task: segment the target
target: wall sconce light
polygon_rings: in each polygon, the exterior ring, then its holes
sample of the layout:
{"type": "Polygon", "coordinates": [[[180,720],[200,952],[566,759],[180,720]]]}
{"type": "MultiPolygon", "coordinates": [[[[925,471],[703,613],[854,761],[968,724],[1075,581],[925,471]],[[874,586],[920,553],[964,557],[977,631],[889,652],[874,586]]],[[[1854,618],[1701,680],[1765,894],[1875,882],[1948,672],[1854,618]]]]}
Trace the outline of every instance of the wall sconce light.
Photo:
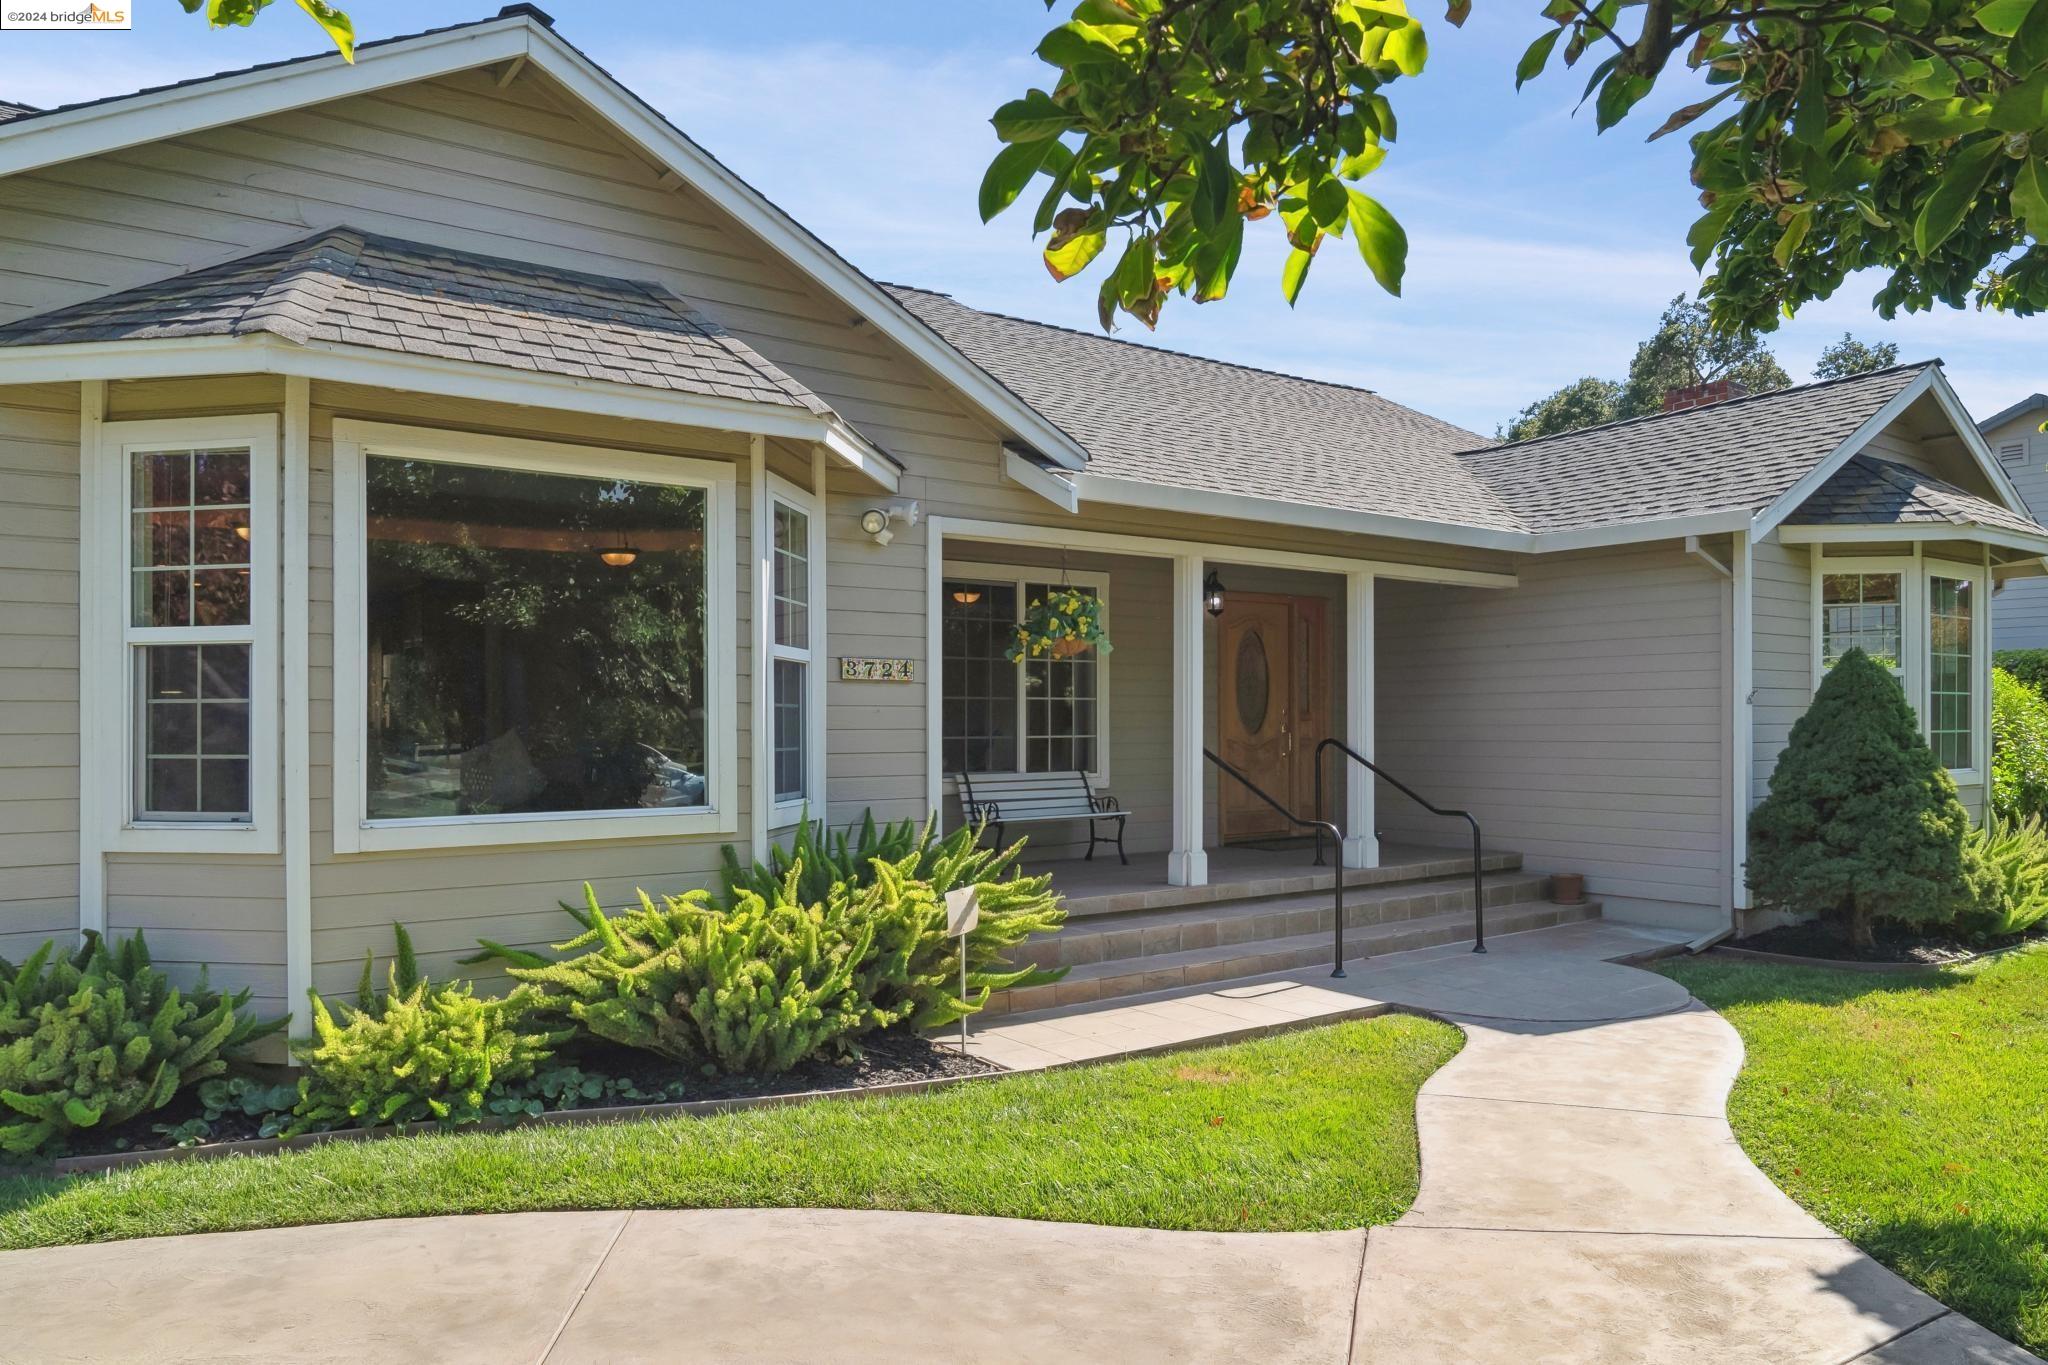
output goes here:
{"type": "Polygon", "coordinates": [[[893,539],[892,523],[900,521],[907,527],[915,527],[920,515],[920,506],[916,500],[897,498],[882,506],[866,509],[861,515],[860,528],[879,545],[887,546],[893,539]]]}
{"type": "Polygon", "coordinates": [[[1224,609],[1225,601],[1225,588],[1217,572],[1212,569],[1206,575],[1203,587],[1203,600],[1206,611],[1213,617],[1220,617],[1224,609]]]}
{"type": "Polygon", "coordinates": [[[981,589],[963,586],[954,589],[951,594],[952,601],[961,605],[971,605],[977,603],[982,597],[981,589]]]}

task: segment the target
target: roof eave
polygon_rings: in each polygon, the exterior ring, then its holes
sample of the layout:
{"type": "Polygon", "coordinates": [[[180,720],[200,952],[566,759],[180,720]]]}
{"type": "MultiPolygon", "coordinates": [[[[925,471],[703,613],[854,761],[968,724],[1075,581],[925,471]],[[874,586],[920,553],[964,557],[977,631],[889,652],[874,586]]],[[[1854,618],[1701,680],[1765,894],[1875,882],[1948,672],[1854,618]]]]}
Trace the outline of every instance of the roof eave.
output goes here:
{"type": "Polygon", "coordinates": [[[1084,473],[1073,479],[1079,502],[1167,511],[1411,540],[1423,540],[1469,548],[1512,552],[1532,549],[1528,532],[1485,528],[1230,493],[1225,493],[1084,473]]]}
{"type": "Polygon", "coordinates": [[[211,336],[0,347],[0,384],[210,377],[231,374],[268,373],[535,408],[561,410],[821,444],[848,465],[889,492],[900,486],[900,471],[894,460],[829,411],[821,414],[802,407],[697,394],[328,342],[302,344],[269,335],[211,336]]]}
{"type": "Polygon", "coordinates": [[[1975,523],[1883,522],[1873,523],[1786,524],[1777,529],[1778,539],[1785,544],[1864,544],[1908,541],[1980,543],[2029,555],[2048,556],[2048,530],[2039,535],[1988,527],[1975,523]]]}

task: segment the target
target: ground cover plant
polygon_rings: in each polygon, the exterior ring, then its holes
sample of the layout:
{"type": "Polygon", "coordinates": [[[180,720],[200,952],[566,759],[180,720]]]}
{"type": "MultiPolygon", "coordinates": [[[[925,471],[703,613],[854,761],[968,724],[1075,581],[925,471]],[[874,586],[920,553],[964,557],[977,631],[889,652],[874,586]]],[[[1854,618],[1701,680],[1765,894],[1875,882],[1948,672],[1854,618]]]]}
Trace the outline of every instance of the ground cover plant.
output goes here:
{"type": "Polygon", "coordinates": [[[1659,968],[1725,1017],[1743,1037],[1746,1062],[1729,1101],[1729,1118],[1747,1154],[1813,1215],[1940,1300],[2038,1353],[2048,1350],[2048,1162],[2048,1066],[2048,949],[2035,948],[1965,968],[1912,977],[1698,959],[1659,968]]]}
{"type": "Polygon", "coordinates": [[[418,1215],[552,1209],[740,1207],[824,1207],[920,1210],[1143,1226],[1229,1230],[1337,1229],[1390,1222],[1410,1205],[1419,1179],[1413,1099],[1424,1080],[1459,1050],[1454,1027],[1413,1016],[1386,1015],[1196,1051],[974,1082],[924,1094],[752,1109],[705,1118],[431,1134],[385,1142],[332,1144],[270,1156],[160,1163],[76,1178],[0,1177],[0,1247],[15,1248],[149,1235],[418,1215]]]}

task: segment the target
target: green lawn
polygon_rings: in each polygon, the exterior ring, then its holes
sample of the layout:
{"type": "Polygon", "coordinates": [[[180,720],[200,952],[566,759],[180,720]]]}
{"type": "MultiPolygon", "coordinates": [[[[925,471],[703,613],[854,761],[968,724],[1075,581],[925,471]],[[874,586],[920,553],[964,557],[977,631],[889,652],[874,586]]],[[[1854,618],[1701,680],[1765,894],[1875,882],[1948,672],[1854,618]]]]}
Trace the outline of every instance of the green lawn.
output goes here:
{"type": "Polygon", "coordinates": [[[1917,978],[1703,960],[1661,969],[1730,1020],[1743,1037],[1748,1056],[1728,1106],[1732,1125],[1749,1156],[1805,1208],[1900,1274],[1948,1304],[2039,1353],[2048,1347],[2048,950],[2037,950],[1977,967],[1917,978]]]}
{"type": "Polygon", "coordinates": [[[0,1248],[398,1216],[559,1209],[795,1206],[936,1211],[1167,1228],[1234,1230],[1338,1229],[1390,1222],[1409,1207],[1419,1180],[1413,1100],[1420,1085],[1462,1045],[1451,1026],[1393,1014],[1192,1052],[963,1085],[922,1095],[760,1109],[706,1118],[465,1133],[327,1146],[277,1155],[162,1164],[69,1179],[0,1176],[0,1248]]]}

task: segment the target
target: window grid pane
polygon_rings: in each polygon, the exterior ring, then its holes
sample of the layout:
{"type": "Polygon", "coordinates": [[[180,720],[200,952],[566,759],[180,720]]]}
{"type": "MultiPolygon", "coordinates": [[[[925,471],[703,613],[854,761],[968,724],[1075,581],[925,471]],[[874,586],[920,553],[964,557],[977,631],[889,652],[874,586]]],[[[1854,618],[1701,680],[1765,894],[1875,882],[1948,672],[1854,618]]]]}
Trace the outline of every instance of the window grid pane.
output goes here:
{"type": "Polygon", "coordinates": [[[809,517],[803,512],[777,501],[774,505],[773,582],[774,608],[774,641],[777,645],[808,650],[809,561],[808,556],[809,517]]]}
{"type": "Polygon", "coordinates": [[[1862,648],[1873,660],[1899,677],[1902,672],[1902,640],[1901,575],[1894,573],[1829,574],[1823,575],[1822,608],[1822,667],[1831,669],[1851,648],[1862,648]]]}
{"type": "Polygon", "coordinates": [[[131,458],[131,625],[148,627],[249,625],[250,621],[250,452],[244,448],[137,452],[131,458]]]}
{"type": "MultiPolygon", "coordinates": [[[[1027,769],[1034,772],[1087,770],[1095,767],[1097,651],[1092,646],[1068,658],[1041,657],[1024,660],[1027,769]]],[[[1060,588],[1055,584],[1034,583],[1026,585],[1026,601],[1038,601],[1060,588]]],[[[1097,596],[1094,588],[1078,587],[1069,589],[1090,598],[1097,596]]]]}
{"type": "Polygon", "coordinates": [[[792,802],[806,797],[806,731],[804,710],[806,663],[779,659],[773,666],[773,731],[774,796],[777,802],[792,802]]]}
{"type": "Polygon", "coordinates": [[[1014,772],[1018,767],[1017,667],[1004,657],[1019,616],[1015,584],[949,579],[943,583],[942,608],[943,707],[942,756],[946,772],[1014,772]]]}
{"type": "Polygon", "coordinates": [[[247,822],[251,817],[250,788],[251,646],[247,644],[147,645],[135,649],[141,694],[139,747],[142,757],[139,798],[140,814],[150,819],[247,822]]]}
{"type": "Polygon", "coordinates": [[[1974,767],[1972,739],[1973,584],[1966,580],[1936,577],[1929,579],[1929,740],[1938,760],[1948,769],[1959,770],[1974,767]]]}

